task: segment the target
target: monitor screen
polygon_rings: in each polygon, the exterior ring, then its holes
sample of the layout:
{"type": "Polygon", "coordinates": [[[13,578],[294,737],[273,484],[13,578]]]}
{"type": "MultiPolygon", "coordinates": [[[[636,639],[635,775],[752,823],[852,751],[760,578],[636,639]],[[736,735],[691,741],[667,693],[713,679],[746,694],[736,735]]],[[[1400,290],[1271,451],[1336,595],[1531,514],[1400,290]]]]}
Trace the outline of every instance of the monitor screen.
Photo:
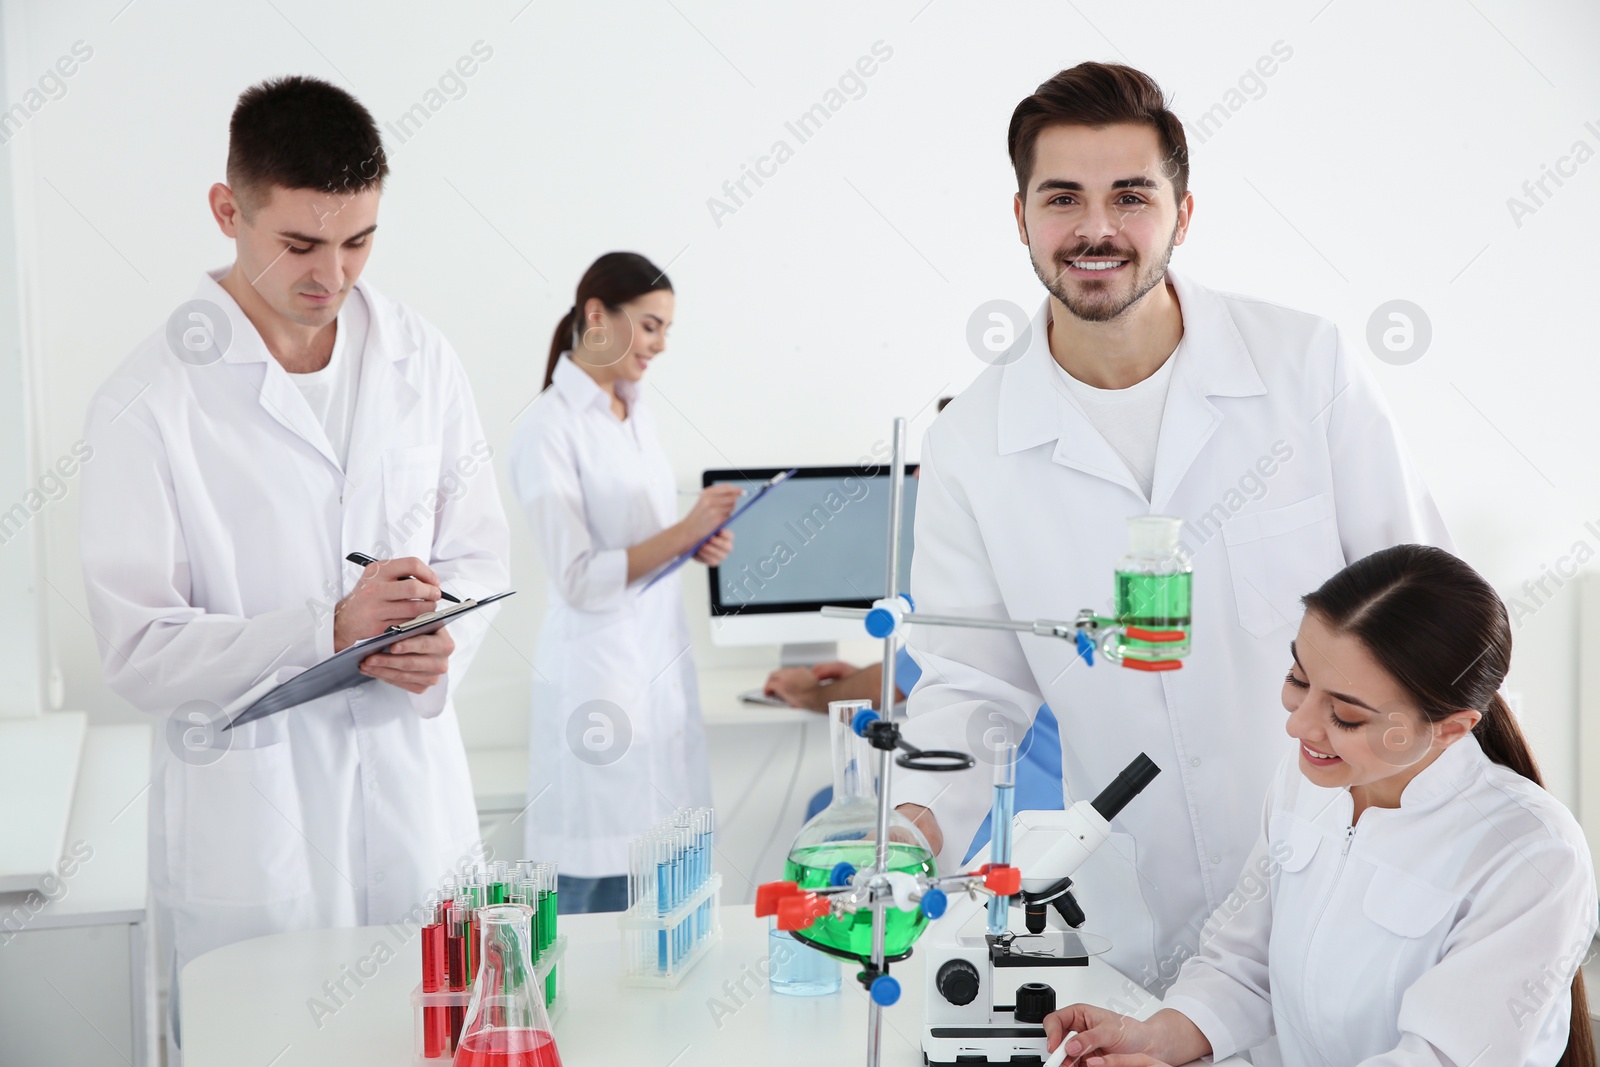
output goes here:
{"type": "MultiPolygon", "coordinates": [[[[823,605],[866,607],[885,594],[890,485],[887,465],[862,467],[808,467],[776,486],[729,528],[735,533],[733,550],[722,565],[708,569],[712,615],[817,611],[823,605]]],[[[917,487],[915,463],[906,465],[898,590],[908,590],[912,549],[912,529],[917,487]]],[[[702,484],[733,483],[753,493],[784,468],[704,471],[702,484]]]]}

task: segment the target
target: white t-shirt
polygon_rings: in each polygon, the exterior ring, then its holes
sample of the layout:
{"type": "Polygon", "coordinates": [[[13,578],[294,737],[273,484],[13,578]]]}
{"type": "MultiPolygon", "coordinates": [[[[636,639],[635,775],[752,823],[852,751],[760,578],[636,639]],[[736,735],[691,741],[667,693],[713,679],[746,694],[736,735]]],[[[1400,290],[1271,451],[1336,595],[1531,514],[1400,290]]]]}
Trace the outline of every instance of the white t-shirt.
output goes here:
{"type": "Polygon", "coordinates": [[[1161,423],[1174,365],[1182,348],[1182,340],[1158,369],[1144,380],[1124,389],[1103,389],[1086,384],[1073,377],[1055,361],[1051,361],[1059,377],[1077,400],[1092,424],[1124,460],[1148,500],[1152,493],[1154,467],[1161,423]]]}
{"type": "Polygon", "coordinates": [[[359,290],[353,290],[337,316],[335,340],[329,363],[318,371],[289,374],[322,424],[342,469],[347,467],[349,445],[357,400],[362,361],[369,324],[369,310],[359,290]]]}

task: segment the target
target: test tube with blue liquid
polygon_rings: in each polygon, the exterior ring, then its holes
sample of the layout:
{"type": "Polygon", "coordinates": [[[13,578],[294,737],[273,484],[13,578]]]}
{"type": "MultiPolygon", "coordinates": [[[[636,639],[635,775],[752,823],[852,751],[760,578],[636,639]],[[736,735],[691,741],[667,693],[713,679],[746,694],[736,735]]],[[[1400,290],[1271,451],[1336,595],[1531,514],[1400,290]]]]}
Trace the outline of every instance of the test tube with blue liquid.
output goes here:
{"type": "MultiPolygon", "coordinates": [[[[1008,739],[993,749],[996,760],[993,781],[990,863],[1010,865],[1012,854],[1013,820],[1015,808],[1015,780],[1017,753],[1017,745],[1008,739]]],[[[987,904],[987,933],[993,936],[1003,935],[1007,931],[1010,897],[993,896],[987,904]]]]}
{"type": "MultiPolygon", "coordinates": [[[[676,810],[670,817],[631,843],[629,865],[629,910],[644,909],[658,919],[670,916],[697,892],[702,890],[712,875],[714,819],[710,808],[676,810]]],[[[671,974],[704,937],[710,936],[716,926],[709,899],[671,926],[654,930],[653,944],[647,949],[645,965],[657,974],[671,974]]]]}

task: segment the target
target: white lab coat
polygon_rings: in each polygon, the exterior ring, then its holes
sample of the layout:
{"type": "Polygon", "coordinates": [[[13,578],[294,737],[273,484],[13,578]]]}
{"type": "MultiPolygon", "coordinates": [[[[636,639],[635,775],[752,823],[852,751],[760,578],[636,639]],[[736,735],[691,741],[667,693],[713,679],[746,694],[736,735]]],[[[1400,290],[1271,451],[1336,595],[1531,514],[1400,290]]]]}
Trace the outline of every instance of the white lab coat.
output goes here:
{"type": "Polygon", "coordinates": [[[1318,787],[1304,778],[1292,756],[1283,763],[1257,827],[1258,841],[1239,885],[1207,924],[1199,955],[1187,962],[1164,1004],[1187,1015],[1210,1040],[1217,1060],[1255,1044],[1275,1030],[1286,1064],[1384,1067],[1553,1067],[1569,1038],[1570,984],[1596,930],[1597,904],[1593,866],[1584,836],[1570,811],[1530,781],[1488,759],[1472,735],[1452,745],[1405,787],[1399,808],[1367,808],[1353,826],[1350,791],[1318,787]]]}
{"type": "Polygon", "coordinates": [[[610,408],[610,397],[565,354],[558,363],[551,385],[517,423],[510,464],[513,487],[537,540],[548,579],[547,609],[538,640],[533,676],[528,810],[525,834],[529,856],[557,862],[559,872],[586,878],[626,874],[628,843],[676,807],[711,804],[709,770],[690,638],[678,571],[645,591],[648,576],[628,584],[626,550],[678,520],[675,479],[658,439],[654,419],[631,382],[616,384],[629,416],[620,422],[610,408]]]}
{"type": "Polygon", "coordinates": [[[165,720],[155,751],[150,813],[151,877],[174,968],[217,946],[278,931],[390,923],[410,914],[477,843],[476,809],[451,698],[489,625],[483,613],[449,627],[457,646],[447,679],[417,697],[380,681],[339,692],[220,735],[226,751],[189,751],[205,744],[204,718],[241,709],[258,695],[333,654],[332,608],[361,574],[346,553],[421,557],[438,572],[444,588],[465,599],[503,590],[508,582],[508,532],[483,431],[459,359],[434,326],[360,282],[350,298],[368,301],[369,322],[357,403],[347,470],[342,472],[320,422],[243,313],[215,280],[205,275],[195,295],[226,311],[232,342],[221,361],[198,367],[173,356],[161,331],[139,345],[92,398],[85,431],[95,459],[84,466],[81,542],[88,605],[109,684],[130,703],[165,720]]]}
{"type": "MultiPolygon", "coordinates": [[[[1367,369],[1328,321],[1261,301],[1219,294],[1171,272],[1185,327],[1161,424],[1151,499],[1146,500],[1126,465],[1084,415],[1050,363],[1045,304],[1032,322],[1030,346],[1015,362],[987,370],[938,417],[924,438],[910,587],[919,611],[1070,620],[1081,607],[1112,615],[1113,569],[1127,549],[1126,516],[1153,514],[1180,516],[1193,568],[1193,649],[1181,670],[1153,673],[1078,661],[1071,642],[999,631],[909,626],[909,647],[925,672],[909,697],[905,737],[920,748],[973,750],[980,745],[989,701],[1030,717],[1046,701],[1059,719],[1066,802],[1094,797],[1139,751],[1147,752],[1162,772],[1115,820],[1113,835],[1075,878],[1090,929],[1112,939],[1108,961],[1155,992],[1166,986],[1196,945],[1199,927],[1233,885],[1254,842],[1254,823],[1284,742],[1280,688],[1304,595],[1347,563],[1385,546],[1414,541],[1449,547],[1446,532],[1367,369]]],[[[941,869],[954,870],[990,804],[990,777],[982,766],[960,774],[896,773],[894,800],[932,806],[944,833],[941,869]]]]}

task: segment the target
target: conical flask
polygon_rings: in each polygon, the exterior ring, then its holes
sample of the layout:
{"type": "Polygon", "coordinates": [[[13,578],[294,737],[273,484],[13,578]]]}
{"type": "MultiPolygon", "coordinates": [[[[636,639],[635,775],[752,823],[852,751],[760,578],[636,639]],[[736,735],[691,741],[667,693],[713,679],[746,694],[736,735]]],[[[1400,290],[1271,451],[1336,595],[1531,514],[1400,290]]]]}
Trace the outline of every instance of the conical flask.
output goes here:
{"type": "MultiPolygon", "coordinates": [[[[860,709],[873,707],[870,701],[834,701],[828,707],[835,787],[831,803],[802,827],[790,848],[783,877],[808,890],[831,885],[836,867],[843,862],[860,871],[876,864],[877,790],[878,751],[852,730],[851,722],[860,709]]],[[[872,912],[864,908],[842,918],[826,917],[795,933],[796,938],[839,955],[866,961],[872,956],[872,912]]],[[[934,855],[924,835],[905,816],[891,810],[888,867],[892,871],[937,875],[934,855]]],[[[892,906],[886,913],[885,956],[890,960],[905,956],[928,922],[919,908],[906,912],[892,906]]]]}
{"type": "Polygon", "coordinates": [[[475,914],[479,932],[480,965],[452,1067],[560,1067],[561,1063],[531,958],[532,908],[518,903],[480,907],[475,914]]]}

